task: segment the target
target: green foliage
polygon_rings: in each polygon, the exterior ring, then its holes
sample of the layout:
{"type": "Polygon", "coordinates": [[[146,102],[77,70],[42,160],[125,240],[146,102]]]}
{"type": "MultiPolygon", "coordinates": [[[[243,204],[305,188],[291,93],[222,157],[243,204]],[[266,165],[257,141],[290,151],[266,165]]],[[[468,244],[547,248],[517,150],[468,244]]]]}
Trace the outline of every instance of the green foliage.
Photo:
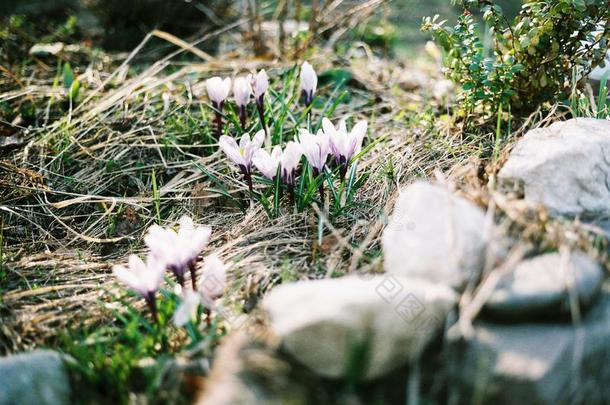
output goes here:
{"type": "Polygon", "coordinates": [[[506,112],[510,104],[514,111],[530,112],[546,102],[554,102],[567,96],[570,91],[572,74],[575,69],[581,78],[602,61],[609,47],[610,28],[606,23],[610,16],[608,1],[601,0],[566,0],[530,1],[523,5],[519,14],[511,21],[503,14],[502,8],[490,0],[456,0],[464,11],[455,27],[447,27],[444,21],[439,21],[438,16],[425,18],[422,30],[431,32],[444,51],[447,74],[452,80],[461,85],[460,104],[466,114],[476,111],[489,115],[496,113],[500,104],[506,112]],[[481,13],[486,26],[482,29],[472,13],[481,13]],[[483,45],[487,37],[490,41],[489,49],[483,45]]]}
{"type": "MultiPolygon", "coordinates": [[[[62,337],[62,351],[70,355],[74,361],[68,362],[72,384],[74,388],[73,399],[74,403],[131,403],[133,392],[153,403],[159,399],[159,391],[169,389],[161,386],[161,375],[167,362],[171,360],[172,356],[184,350],[192,350],[199,346],[205,346],[205,351],[198,354],[205,356],[209,355],[224,333],[224,329],[218,326],[217,317],[208,323],[202,321],[202,308],[200,307],[196,318],[182,328],[175,327],[172,322],[173,315],[181,299],[171,291],[161,290],[157,297],[158,323],[153,322],[148,311],[142,311],[134,307],[131,302],[116,295],[108,306],[113,308],[114,322],[110,324],[85,326],[74,332],[67,332],[62,337]]],[[[177,391],[181,387],[172,387],[177,391]]]]}

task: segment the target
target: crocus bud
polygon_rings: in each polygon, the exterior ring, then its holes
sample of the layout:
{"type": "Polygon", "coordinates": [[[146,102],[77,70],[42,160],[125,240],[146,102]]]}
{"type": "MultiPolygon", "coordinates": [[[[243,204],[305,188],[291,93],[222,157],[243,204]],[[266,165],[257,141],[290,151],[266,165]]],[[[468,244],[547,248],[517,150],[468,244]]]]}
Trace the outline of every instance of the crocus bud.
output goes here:
{"type": "Polygon", "coordinates": [[[212,77],[206,81],[207,92],[210,99],[215,110],[216,132],[217,139],[221,136],[223,128],[222,117],[221,113],[224,103],[230,92],[231,88],[231,79],[229,78],[222,79],[219,77],[212,77]]]}
{"type": "Polygon", "coordinates": [[[223,263],[218,257],[213,255],[207,258],[204,263],[203,270],[203,276],[199,287],[199,291],[203,299],[203,303],[210,307],[214,307],[214,301],[223,295],[226,285],[226,271],[228,266],[223,263]]]}
{"type": "Polygon", "coordinates": [[[252,83],[252,87],[255,98],[257,103],[262,104],[262,100],[268,88],[269,84],[268,77],[264,69],[258,72],[254,77],[252,83]]]}
{"type": "Polygon", "coordinates": [[[249,101],[252,91],[251,83],[252,81],[252,76],[251,74],[245,77],[237,77],[234,81],[233,88],[233,92],[235,101],[238,108],[238,112],[241,126],[245,129],[246,125],[247,115],[247,111],[246,107],[249,101]]]}
{"type": "Polygon", "coordinates": [[[237,106],[245,106],[248,104],[252,91],[251,83],[252,81],[252,75],[250,74],[245,77],[239,77],[235,78],[233,85],[233,92],[235,100],[237,106]]]}
{"type": "Polygon", "coordinates": [[[291,141],[287,143],[282,156],[280,164],[282,169],[282,174],[284,182],[290,186],[294,186],[294,180],[297,168],[300,161],[302,155],[302,151],[300,146],[297,142],[291,141]]]}
{"type": "Polygon", "coordinates": [[[315,71],[311,65],[306,61],[301,65],[300,78],[300,82],[301,90],[305,97],[305,101],[307,106],[311,104],[317,87],[317,83],[318,79],[315,71]]]}
{"type": "Polygon", "coordinates": [[[267,128],[265,120],[264,107],[264,97],[265,93],[268,89],[269,83],[268,77],[264,69],[256,74],[253,79],[252,83],[252,87],[254,95],[256,102],[258,112],[262,127],[266,136],[268,133],[267,128]]]}
{"type": "Polygon", "coordinates": [[[231,79],[227,77],[228,78],[223,79],[219,77],[213,77],[206,80],[206,87],[209,98],[216,108],[221,109],[224,102],[228,96],[230,92],[231,88],[231,79]]]}

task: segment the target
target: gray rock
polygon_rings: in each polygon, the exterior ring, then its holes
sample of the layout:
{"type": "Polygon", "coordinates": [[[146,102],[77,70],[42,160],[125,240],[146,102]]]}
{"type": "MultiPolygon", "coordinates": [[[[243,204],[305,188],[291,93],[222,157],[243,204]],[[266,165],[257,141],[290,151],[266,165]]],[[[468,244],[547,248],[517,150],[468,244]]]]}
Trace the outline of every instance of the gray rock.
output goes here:
{"type": "Polygon", "coordinates": [[[269,347],[263,342],[254,340],[246,331],[240,329],[224,340],[217,353],[211,373],[202,390],[193,402],[200,405],[281,405],[285,404],[306,405],[311,393],[316,387],[308,387],[305,381],[297,381],[291,374],[291,365],[286,361],[282,359],[269,347]]]}
{"type": "Polygon", "coordinates": [[[458,389],[460,393],[460,403],[469,403],[475,399],[479,403],[510,404],[520,403],[535,404],[607,404],[610,397],[610,324],[610,289],[606,286],[598,304],[587,315],[579,328],[568,323],[500,325],[480,322],[475,323],[475,336],[454,348],[458,357],[453,358],[449,365],[452,369],[449,385],[458,389]]]}
{"type": "Polygon", "coordinates": [[[61,355],[55,352],[43,350],[0,358],[0,405],[17,404],[55,405],[60,404],[66,404],[70,402],[70,388],[68,375],[61,355]]]}
{"type": "Polygon", "coordinates": [[[417,182],[404,189],[399,197],[388,225],[384,231],[383,238],[384,266],[387,273],[403,276],[424,278],[430,281],[445,284],[457,289],[463,289],[470,279],[479,277],[485,261],[486,239],[484,234],[485,214],[479,207],[441,187],[422,182],[417,182]]]}
{"type": "Polygon", "coordinates": [[[569,265],[562,264],[562,256],[558,253],[549,253],[525,260],[518,264],[512,272],[503,277],[485,305],[485,311],[498,317],[519,318],[525,319],[541,315],[558,315],[570,313],[570,294],[568,290],[568,285],[572,285],[571,290],[582,309],[590,306],[598,295],[603,279],[603,271],[600,265],[581,252],[574,252],[570,254],[569,265]]]}
{"type": "Polygon", "coordinates": [[[383,375],[418,358],[427,344],[437,336],[443,325],[445,317],[456,303],[456,297],[452,290],[442,285],[436,285],[423,280],[381,275],[365,279],[353,276],[336,279],[298,282],[275,287],[263,301],[263,307],[269,315],[271,332],[281,339],[284,351],[320,376],[340,379],[358,369],[358,379],[373,379],[383,375]],[[360,356],[361,361],[355,360],[360,356]]]}
{"type": "Polygon", "coordinates": [[[610,121],[587,118],[579,118],[561,122],[557,122],[546,128],[540,128],[528,132],[516,145],[498,176],[500,186],[506,189],[515,188],[523,192],[525,199],[537,204],[543,204],[553,215],[584,216],[593,216],[610,212],[610,121]]]}

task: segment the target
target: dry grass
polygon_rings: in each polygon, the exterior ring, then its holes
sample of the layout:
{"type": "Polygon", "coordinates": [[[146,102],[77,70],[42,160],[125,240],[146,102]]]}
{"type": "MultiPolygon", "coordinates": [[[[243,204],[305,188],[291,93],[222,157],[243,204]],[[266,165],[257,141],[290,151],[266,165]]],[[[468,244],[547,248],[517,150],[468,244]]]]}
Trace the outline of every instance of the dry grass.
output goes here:
{"type": "MultiPolygon", "coordinates": [[[[375,272],[381,270],[379,238],[400,186],[441,171],[471,199],[492,210],[507,232],[544,248],[565,245],[566,226],[581,236],[569,242],[592,247],[597,231],[553,221],[487,189],[484,169],[489,162],[472,159],[488,152],[491,135],[468,136],[433,116],[442,111],[428,95],[436,76],[433,65],[423,69],[430,82],[402,91],[404,73],[416,67],[405,68],[390,60],[379,60],[354,48],[348,60],[339,60],[331,52],[319,50],[311,60],[322,71],[339,65],[354,76],[348,84],[351,101],[338,107],[333,117],[348,115],[370,119],[369,141],[381,140],[359,162],[358,172],[371,174],[355,198],[358,205],[331,221],[317,205],[299,214],[284,204],[280,216],[271,220],[260,206],[246,201],[242,211],[235,205],[244,200],[246,187],[210,138],[209,110],[202,96],[202,80],[214,74],[232,75],[264,67],[275,75],[293,64],[234,52],[224,59],[206,57],[202,63],[184,63],[178,59],[191,46],[218,36],[231,34],[246,21],[240,21],[189,45],[168,38],[182,48],[140,70],[128,69],[146,47],[149,37],[124,60],[102,62],[81,73],[78,79],[88,84],[78,105],[64,110],[58,107],[66,92],[54,85],[52,77],[31,82],[0,95],[0,99],[24,100],[32,98],[48,105],[47,120],[29,131],[22,130],[26,145],[3,157],[0,173],[4,276],[0,306],[0,353],[15,352],[41,344],[53,344],[61,331],[110,319],[109,301],[116,288],[109,268],[132,252],[142,252],[141,234],[161,216],[163,224],[173,224],[185,212],[213,228],[212,242],[204,254],[213,252],[234,263],[227,300],[236,311],[248,312],[273,284],[291,279],[330,277],[351,272],[375,272]],[[171,97],[170,109],[164,108],[163,93],[171,97]],[[221,194],[217,180],[227,189],[221,194]]],[[[349,27],[356,17],[348,15],[349,27]]]]}
{"type": "MultiPolygon", "coordinates": [[[[78,105],[63,110],[58,106],[65,98],[65,91],[53,85],[53,77],[25,83],[23,88],[2,94],[0,98],[18,100],[31,97],[48,106],[46,122],[25,132],[25,145],[4,158],[0,179],[4,245],[0,340],[0,352],[14,352],[42,344],[53,344],[61,331],[99,322],[112,316],[107,304],[116,287],[109,268],[131,252],[142,252],[141,236],[147,227],[157,221],[157,208],[164,224],[173,224],[182,214],[191,213],[198,222],[213,226],[213,240],[205,253],[215,252],[234,263],[228,300],[238,310],[248,311],[273,284],[285,279],[328,277],[354,271],[377,271],[379,267],[379,236],[400,185],[429,174],[435,168],[448,169],[467,153],[447,152],[428,121],[421,122],[398,116],[407,106],[424,108],[424,88],[409,93],[399,90],[401,67],[392,61],[375,60],[365,54],[341,62],[331,53],[322,50],[311,60],[322,70],[341,65],[355,77],[349,84],[350,104],[340,104],[333,117],[348,115],[370,119],[369,141],[383,138],[359,163],[359,172],[371,174],[366,184],[357,192],[355,207],[331,222],[317,206],[299,214],[284,203],[280,217],[271,220],[260,206],[246,201],[242,211],[234,203],[245,199],[245,186],[209,137],[209,110],[202,95],[202,80],[214,74],[231,75],[264,66],[274,75],[293,64],[235,54],[222,60],[211,58],[205,62],[185,64],[177,59],[188,45],[140,71],[127,68],[146,47],[148,38],[123,61],[105,62],[81,73],[78,79],[87,84],[78,105]],[[171,95],[170,109],[164,109],[162,94],[171,95]],[[226,189],[225,195],[218,192],[217,178],[226,189]],[[153,171],[159,195],[153,196],[153,171]],[[387,162],[392,161],[392,174],[388,172],[387,162]],[[320,220],[325,227],[319,236],[320,220]]],[[[236,28],[238,24],[225,28],[224,33],[236,28]]]]}

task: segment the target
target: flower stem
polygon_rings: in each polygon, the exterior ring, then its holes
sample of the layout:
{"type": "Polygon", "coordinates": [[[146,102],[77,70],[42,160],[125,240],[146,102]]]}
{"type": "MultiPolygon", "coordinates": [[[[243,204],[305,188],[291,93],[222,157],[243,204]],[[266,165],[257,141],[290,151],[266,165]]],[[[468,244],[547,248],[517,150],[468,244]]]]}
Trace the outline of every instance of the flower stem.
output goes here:
{"type": "MultiPolygon", "coordinates": [[[[318,193],[319,191],[320,200],[323,207],[324,205],[325,200],[324,195],[324,187],[323,178],[318,187],[318,193]]],[[[316,178],[320,175],[320,171],[317,168],[313,168],[313,172],[314,178],[316,178]]]]}
{"type": "Polygon", "coordinates": [[[256,106],[257,104],[257,109],[261,123],[263,129],[266,137],[268,136],[268,132],[267,127],[265,121],[264,106],[263,97],[262,95],[258,101],[257,99],[256,106]]]}
{"type": "Polygon", "coordinates": [[[295,204],[295,189],[294,184],[288,184],[288,187],[290,199],[290,204],[293,205],[295,204]]]}
{"type": "Polygon", "coordinates": [[[145,300],[151,312],[153,320],[157,324],[159,320],[158,317],[158,313],[157,309],[155,292],[153,290],[152,292],[148,292],[146,296],[145,295],[145,300]]]}
{"type": "Polygon", "coordinates": [[[193,260],[189,265],[190,275],[191,273],[191,279],[193,291],[196,291],[197,289],[196,284],[196,260],[193,260]]]}
{"type": "Polygon", "coordinates": [[[348,168],[348,167],[347,163],[341,163],[340,172],[340,179],[342,183],[345,179],[348,168]]]}
{"type": "Polygon", "coordinates": [[[240,105],[239,108],[239,116],[240,124],[243,130],[245,131],[247,122],[247,113],[246,106],[244,105],[240,105]]]}
{"type": "Polygon", "coordinates": [[[219,139],[222,134],[223,126],[222,115],[223,103],[218,104],[212,101],[212,105],[215,111],[216,138],[219,139]]]}

